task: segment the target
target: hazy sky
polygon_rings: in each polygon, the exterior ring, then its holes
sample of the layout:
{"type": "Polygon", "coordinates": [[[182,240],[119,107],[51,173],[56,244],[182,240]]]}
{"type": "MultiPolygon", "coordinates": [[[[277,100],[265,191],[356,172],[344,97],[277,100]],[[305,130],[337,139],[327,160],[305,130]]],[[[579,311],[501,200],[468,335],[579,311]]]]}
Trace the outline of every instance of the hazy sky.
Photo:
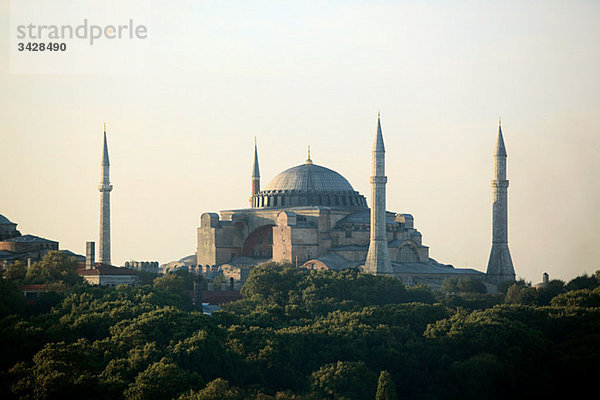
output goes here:
{"type": "Polygon", "coordinates": [[[142,43],[130,43],[129,51],[102,58],[93,74],[10,74],[9,47],[17,45],[9,25],[9,4],[3,0],[0,13],[0,46],[4,49],[0,65],[0,213],[18,224],[18,230],[61,242],[59,248],[85,254],[85,241],[98,241],[100,165],[103,121],[107,123],[111,162],[112,260],[119,266],[129,259],[171,261],[196,252],[196,231],[201,213],[248,206],[254,140],[257,136],[263,188],[279,171],[303,162],[310,144],[312,161],[343,174],[358,191],[369,198],[370,152],[379,109],[387,153],[387,202],[389,211],[411,213],[432,257],[441,262],[485,271],[491,245],[492,157],[500,116],[508,154],[509,204],[509,243],[517,275],[537,283],[545,270],[553,278],[566,279],[600,269],[600,128],[600,2],[594,1],[284,1],[148,1],[138,17],[148,26],[148,38],[142,43]],[[136,66],[133,72],[118,69],[124,65],[136,66]]]}

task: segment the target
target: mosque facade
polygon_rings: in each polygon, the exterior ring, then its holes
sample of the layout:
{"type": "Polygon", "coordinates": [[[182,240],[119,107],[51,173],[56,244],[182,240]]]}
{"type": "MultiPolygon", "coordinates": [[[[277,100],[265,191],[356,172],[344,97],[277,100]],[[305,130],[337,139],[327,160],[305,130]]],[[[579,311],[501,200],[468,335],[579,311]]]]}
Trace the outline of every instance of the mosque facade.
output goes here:
{"type": "Polygon", "coordinates": [[[339,270],[358,267],[365,272],[395,276],[409,284],[424,283],[434,287],[449,277],[469,277],[486,281],[486,274],[473,269],[459,268],[437,262],[429,256],[429,247],[423,243],[422,235],[416,228],[412,214],[387,211],[385,200],[385,153],[380,118],[378,117],[376,133],[372,152],[371,209],[366,200],[339,172],[314,163],[309,154],[305,162],[284,171],[275,176],[265,188],[261,189],[257,146],[255,142],[251,182],[250,207],[202,214],[197,232],[197,266],[245,266],[256,265],[269,261],[290,263],[304,268],[339,270]]]}

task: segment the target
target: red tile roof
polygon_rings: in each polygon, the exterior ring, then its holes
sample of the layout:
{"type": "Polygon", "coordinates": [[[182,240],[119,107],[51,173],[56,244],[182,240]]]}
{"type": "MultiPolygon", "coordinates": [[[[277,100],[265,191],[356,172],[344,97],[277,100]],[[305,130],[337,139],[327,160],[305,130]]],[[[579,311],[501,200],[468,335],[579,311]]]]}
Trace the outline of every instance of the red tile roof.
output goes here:
{"type": "Polygon", "coordinates": [[[43,284],[27,284],[25,285],[18,285],[18,287],[21,291],[34,292],[44,292],[49,291],[47,285],[43,284]]]}

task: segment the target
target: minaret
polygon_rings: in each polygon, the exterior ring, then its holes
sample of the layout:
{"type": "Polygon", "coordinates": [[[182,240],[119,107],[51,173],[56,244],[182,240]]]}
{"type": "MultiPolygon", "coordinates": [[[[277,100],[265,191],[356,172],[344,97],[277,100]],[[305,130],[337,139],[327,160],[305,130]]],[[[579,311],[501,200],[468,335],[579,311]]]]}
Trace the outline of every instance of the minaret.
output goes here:
{"type": "Polygon", "coordinates": [[[498,283],[505,281],[515,281],[515,273],[508,245],[507,190],[509,182],[506,178],[506,163],[507,155],[503,138],[501,126],[501,122],[499,120],[499,126],[497,142],[494,154],[495,170],[495,178],[492,182],[493,196],[492,246],[487,269],[487,279],[489,282],[498,283]]]}
{"type": "Polygon", "coordinates": [[[111,252],[110,229],[110,193],[114,187],[110,184],[109,173],[110,164],[109,159],[106,134],[106,124],[104,124],[104,135],[103,152],[101,166],[102,166],[101,181],[98,187],[101,194],[100,215],[99,244],[99,262],[107,265],[111,265],[111,252]]]}
{"type": "Polygon", "coordinates": [[[256,137],[254,141],[255,146],[252,176],[251,191],[250,202],[252,206],[253,200],[253,196],[260,192],[260,177],[259,166],[256,137]]]}
{"type": "Polygon", "coordinates": [[[377,129],[372,151],[372,175],[370,179],[371,187],[370,241],[370,244],[364,268],[366,272],[373,274],[390,274],[393,272],[389,255],[386,234],[386,186],[387,178],[385,175],[385,151],[380,121],[380,114],[378,113],[377,129]]]}

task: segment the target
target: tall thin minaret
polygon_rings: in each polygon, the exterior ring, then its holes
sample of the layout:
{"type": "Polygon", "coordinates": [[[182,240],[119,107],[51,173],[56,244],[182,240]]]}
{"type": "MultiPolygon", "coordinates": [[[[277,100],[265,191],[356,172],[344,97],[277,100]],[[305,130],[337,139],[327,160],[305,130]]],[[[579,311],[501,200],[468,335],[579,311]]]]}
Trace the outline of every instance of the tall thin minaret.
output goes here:
{"type": "Polygon", "coordinates": [[[98,187],[101,194],[100,197],[101,202],[100,207],[99,249],[99,262],[107,265],[111,265],[111,251],[110,228],[110,193],[114,187],[110,184],[109,171],[110,166],[107,143],[106,130],[106,124],[104,124],[104,138],[102,159],[101,166],[102,166],[101,181],[98,187]]]}
{"type": "Polygon", "coordinates": [[[254,157],[252,174],[251,191],[250,202],[252,206],[253,196],[260,192],[260,177],[259,166],[256,137],[254,140],[254,157]]]}
{"type": "Polygon", "coordinates": [[[373,274],[389,274],[393,273],[389,254],[386,233],[386,188],[387,178],[385,175],[385,151],[380,121],[380,114],[378,113],[377,129],[372,151],[372,175],[370,179],[371,187],[370,241],[370,243],[365,265],[365,272],[373,274]]]}
{"type": "Polygon", "coordinates": [[[507,189],[510,183],[506,178],[506,163],[507,155],[503,138],[501,126],[501,122],[499,121],[498,137],[494,155],[495,178],[492,182],[493,194],[492,246],[487,269],[487,280],[494,283],[499,283],[505,281],[515,281],[515,273],[508,245],[508,222],[507,211],[508,207],[507,196],[507,189]]]}

